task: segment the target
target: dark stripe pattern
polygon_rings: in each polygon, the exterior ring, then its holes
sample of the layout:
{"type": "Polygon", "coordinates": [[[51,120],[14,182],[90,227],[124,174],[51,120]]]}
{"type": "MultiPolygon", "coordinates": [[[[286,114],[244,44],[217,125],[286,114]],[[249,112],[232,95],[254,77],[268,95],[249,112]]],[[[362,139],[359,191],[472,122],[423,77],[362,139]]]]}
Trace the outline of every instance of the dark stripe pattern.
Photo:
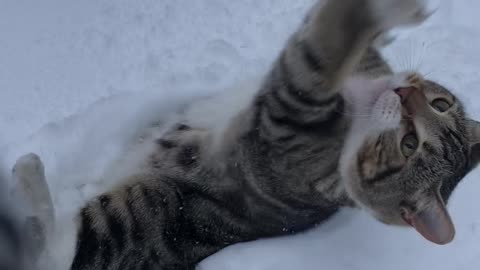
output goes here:
{"type": "Polygon", "coordinates": [[[469,163],[469,151],[468,146],[469,144],[464,134],[456,130],[450,128],[446,128],[440,138],[442,155],[443,159],[447,164],[443,165],[443,170],[450,171],[450,177],[443,180],[441,188],[441,194],[445,202],[447,202],[453,191],[461,180],[470,170],[469,163]]]}
{"type": "Polygon", "coordinates": [[[146,269],[152,270],[161,269],[194,269],[196,263],[207,256],[229,244],[239,241],[238,237],[228,228],[233,225],[226,221],[236,218],[235,211],[223,206],[225,198],[221,200],[202,188],[183,184],[183,180],[165,176],[163,179],[156,180],[157,183],[138,183],[126,187],[114,195],[106,194],[100,196],[82,209],[79,216],[80,222],[76,252],[71,268],[72,270],[101,269],[115,270],[146,269]],[[205,210],[197,209],[201,204],[205,210]],[[202,213],[198,210],[207,212],[202,213]]]}
{"type": "MultiPolygon", "coordinates": [[[[317,132],[321,131],[325,132],[331,129],[338,122],[342,119],[344,110],[344,102],[339,94],[325,94],[322,98],[322,85],[317,86],[318,89],[303,89],[297,85],[291,72],[297,69],[295,66],[289,66],[287,58],[289,54],[283,53],[279,59],[262,91],[266,93],[259,96],[256,103],[257,108],[257,125],[263,126],[262,128],[268,132],[272,127],[303,132],[317,132]],[[266,114],[270,123],[263,123],[264,119],[260,114],[266,114]]],[[[302,65],[311,74],[308,76],[313,76],[322,77],[323,65],[321,61],[316,57],[305,43],[301,45],[296,46],[292,49],[298,49],[303,57],[298,65],[302,65]]],[[[269,133],[278,133],[276,130],[269,133]]]]}

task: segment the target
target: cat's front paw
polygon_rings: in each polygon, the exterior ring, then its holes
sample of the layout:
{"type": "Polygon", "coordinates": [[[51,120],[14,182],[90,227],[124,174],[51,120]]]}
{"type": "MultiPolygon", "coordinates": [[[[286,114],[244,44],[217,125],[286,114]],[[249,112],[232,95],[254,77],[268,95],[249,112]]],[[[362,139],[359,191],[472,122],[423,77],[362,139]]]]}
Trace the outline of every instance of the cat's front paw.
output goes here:
{"type": "Polygon", "coordinates": [[[372,9],[374,18],[376,19],[381,29],[386,30],[401,26],[416,25],[420,24],[430,17],[433,13],[433,11],[427,11],[427,4],[425,0],[368,0],[372,9]]]}

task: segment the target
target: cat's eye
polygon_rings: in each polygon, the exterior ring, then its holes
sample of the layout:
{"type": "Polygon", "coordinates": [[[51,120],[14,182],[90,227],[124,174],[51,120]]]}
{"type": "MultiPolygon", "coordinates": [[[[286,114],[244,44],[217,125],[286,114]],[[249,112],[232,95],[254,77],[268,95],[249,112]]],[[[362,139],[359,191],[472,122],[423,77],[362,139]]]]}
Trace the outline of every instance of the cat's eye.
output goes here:
{"type": "Polygon", "coordinates": [[[415,153],[417,149],[419,144],[417,136],[414,134],[413,133],[406,135],[402,140],[401,145],[401,149],[402,153],[405,157],[409,157],[415,153]]]}
{"type": "Polygon", "coordinates": [[[450,109],[451,106],[449,102],[446,100],[442,98],[438,98],[438,99],[433,100],[431,104],[432,107],[439,112],[445,112],[450,109]]]}

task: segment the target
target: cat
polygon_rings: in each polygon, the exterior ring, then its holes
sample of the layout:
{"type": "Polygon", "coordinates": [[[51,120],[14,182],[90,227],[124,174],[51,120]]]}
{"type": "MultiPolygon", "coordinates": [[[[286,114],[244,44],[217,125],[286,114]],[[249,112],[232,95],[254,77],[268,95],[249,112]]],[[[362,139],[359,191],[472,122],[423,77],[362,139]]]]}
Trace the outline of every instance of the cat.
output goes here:
{"type": "MultiPolygon", "coordinates": [[[[437,244],[447,244],[454,239],[455,229],[446,207],[449,197],[463,177],[476,167],[479,157],[480,124],[466,116],[460,101],[444,87],[413,72],[394,72],[374,47],[375,40],[393,28],[420,24],[430,16],[422,0],[326,0],[315,4],[298,31],[294,33],[266,76],[252,101],[233,117],[224,129],[213,130],[197,125],[186,117],[159,138],[149,138],[150,152],[139,170],[132,176],[120,181],[118,186],[90,201],[79,211],[77,219],[78,232],[69,267],[73,270],[90,269],[193,269],[201,260],[225,247],[236,243],[300,232],[322,223],[343,207],[363,208],[382,223],[413,227],[425,238],[437,244]]],[[[27,171],[32,178],[41,179],[32,168],[41,168],[41,160],[34,154],[20,159],[16,167],[17,175],[27,171]]],[[[38,216],[44,229],[53,221],[44,221],[51,213],[38,216]]],[[[18,180],[45,186],[46,181],[33,181],[23,177],[18,180]]],[[[50,201],[39,195],[37,200],[50,201]]],[[[47,203],[47,212],[54,209],[47,203]]]]}

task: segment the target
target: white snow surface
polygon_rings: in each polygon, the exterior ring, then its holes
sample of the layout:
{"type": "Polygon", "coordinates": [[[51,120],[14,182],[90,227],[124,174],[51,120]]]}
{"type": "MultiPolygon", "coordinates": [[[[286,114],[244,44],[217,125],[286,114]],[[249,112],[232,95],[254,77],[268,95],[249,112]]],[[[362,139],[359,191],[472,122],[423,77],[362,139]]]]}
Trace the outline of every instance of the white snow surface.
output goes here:
{"type": "MultiPolygon", "coordinates": [[[[20,155],[30,152],[37,152],[44,160],[48,181],[53,193],[58,218],[64,218],[76,210],[87,199],[114,184],[102,175],[122,154],[128,140],[150,120],[171,118],[178,106],[194,98],[226,89],[241,90],[237,85],[264,73],[313,2],[309,0],[177,0],[173,1],[147,0],[138,1],[124,0],[0,0],[0,138],[2,165],[6,173],[20,155]]],[[[412,230],[384,226],[362,211],[345,210],[318,228],[292,236],[239,244],[228,248],[206,259],[198,268],[212,270],[312,270],[317,269],[344,270],[408,269],[467,270],[480,268],[480,171],[476,170],[466,177],[452,197],[449,208],[457,230],[456,238],[451,245],[436,246],[426,241],[412,230]]],[[[439,0],[431,3],[439,9],[428,22],[419,28],[397,32],[397,41],[385,50],[385,54],[397,69],[417,68],[429,78],[437,80],[449,87],[463,100],[469,113],[480,120],[480,53],[480,2],[476,0],[439,0]]],[[[213,115],[222,113],[211,108],[213,115]]]]}

